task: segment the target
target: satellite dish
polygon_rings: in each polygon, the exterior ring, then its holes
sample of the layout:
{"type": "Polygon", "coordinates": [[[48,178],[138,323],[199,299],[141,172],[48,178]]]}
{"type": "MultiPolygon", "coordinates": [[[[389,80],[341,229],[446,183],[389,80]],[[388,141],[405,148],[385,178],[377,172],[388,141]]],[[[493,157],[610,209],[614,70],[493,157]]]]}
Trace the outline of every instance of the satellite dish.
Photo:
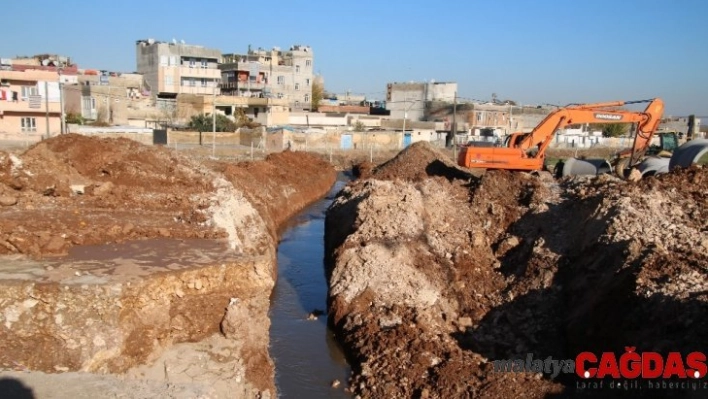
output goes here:
{"type": "Polygon", "coordinates": [[[185,42],[182,38],[182,40],[180,40],[181,44],[185,44],[185,42]]]}
{"type": "Polygon", "coordinates": [[[172,39],[173,44],[176,44],[177,42],[175,38],[172,39]]]}
{"type": "Polygon", "coordinates": [[[45,59],[41,61],[41,64],[44,66],[48,66],[50,62],[48,59],[45,59]]]}

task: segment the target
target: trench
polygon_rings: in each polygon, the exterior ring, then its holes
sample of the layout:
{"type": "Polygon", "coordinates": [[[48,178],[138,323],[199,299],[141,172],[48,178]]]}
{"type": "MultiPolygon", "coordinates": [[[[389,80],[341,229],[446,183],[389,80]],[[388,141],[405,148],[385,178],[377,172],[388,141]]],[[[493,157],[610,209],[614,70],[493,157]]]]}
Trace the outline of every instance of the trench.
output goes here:
{"type": "Polygon", "coordinates": [[[347,398],[352,397],[344,392],[351,369],[347,362],[343,351],[327,324],[326,308],[327,292],[324,263],[324,229],[325,213],[337,193],[350,180],[346,174],[339,173],[336,182],[327,195],[292,218],[283,232],[278,248],[278,275],[271,299],[269,316],[271,321],[270,336],[270,352],[275,364],[275,381],[279,397],[286,398],[347,398]],[[308,320],[308,314],[316,310],[324,311],[316,320],[308,320]],[[342,382],[337,388],[331,387],[334,380],[342,382]]]}

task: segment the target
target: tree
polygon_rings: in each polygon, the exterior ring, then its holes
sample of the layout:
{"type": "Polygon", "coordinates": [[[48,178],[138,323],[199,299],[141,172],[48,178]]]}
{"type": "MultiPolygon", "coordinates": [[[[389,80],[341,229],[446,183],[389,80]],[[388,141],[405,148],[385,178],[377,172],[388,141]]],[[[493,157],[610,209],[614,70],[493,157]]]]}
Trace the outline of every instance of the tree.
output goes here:
{"type": "Polygon", "coordinates": [[[310,109],[316,111],[318,108],[320,103],[324,97],[325,92],[322,84],[318,81],[314,79],[312,86],[311,101],[311,105],[310,109]]]}
{"type": "Polygon", "coordinates": [[[361,121],[357,121],[354,126],[354,131],[359,132],[363,132],[365,128],[365,126],[361,121]]]}
{"type": "MultiPolygon", "coordinates": [[[[189,128],[197,131],[204,132],[213,131],[213,122],[211,114],[199,114],[191,117],[189,124],[189,128]]],[[[235,132],[236,128],[236,124],[223,114],[216,114],[216,132],[235,132]]]]}
{"type": "Polygon", "coordinates": [[[630,124],[626,123],[608,123],[604,124],[591,124],[590,129],[594,131],[601,130],[603,134],[603,137],[618,137],[623,135],[627,133],[630,124]]]}

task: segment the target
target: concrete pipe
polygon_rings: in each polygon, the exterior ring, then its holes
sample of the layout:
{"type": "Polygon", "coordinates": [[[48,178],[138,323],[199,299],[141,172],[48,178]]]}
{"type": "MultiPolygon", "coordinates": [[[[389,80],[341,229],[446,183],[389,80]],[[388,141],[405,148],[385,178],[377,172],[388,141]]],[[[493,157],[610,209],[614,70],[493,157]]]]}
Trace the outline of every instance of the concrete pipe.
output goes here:
{"type": "Polygon", "coordinates": [[[673,152],[669,165],[669,170],[670,170],[677,166],[685,168],[690,166],[694,163],[698,162],[701,157],[708,152],[708,139],[695,139],[685,143],[673,152]]]}
{"type": "Polygon", "coordinates": [[[643,177],[661,174],[668,173],[669,169],[669,158],[653,157],[648,157],[637,166],[637,168],[641,173],[643,177]]]}
{"type": "Polygon", "coordinates": [[[584,159],[570,158],[565,161],[562,172],[562,176],[581,175],[597,175],[607,173],[611,173],[612,168],[609,162],[604,159],[584,159]]]}

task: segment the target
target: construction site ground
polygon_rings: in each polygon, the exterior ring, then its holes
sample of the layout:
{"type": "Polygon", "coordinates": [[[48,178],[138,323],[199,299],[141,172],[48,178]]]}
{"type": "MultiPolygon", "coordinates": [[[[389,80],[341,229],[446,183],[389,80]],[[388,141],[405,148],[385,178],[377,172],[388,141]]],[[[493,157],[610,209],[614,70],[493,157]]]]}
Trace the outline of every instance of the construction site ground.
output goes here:
{"type": "Polygon", "coordinates": [[[601,396],[642,394],[646,397],[704,397],[708,392],[705,376],[693,388],[651,391],[645,391],[613,390],[587,386],[573,373],[561,373],[553,378],[548,372],[495,372],[494,360],[573,359],[581,352],[614,352],[619,356],[632,346],[638,352],[705,352],[708,342],[708,169],[696,166],[636,182],[622,181],[608,175],[554,179],[551,175],[492,171],[476,176],[452,164],[447,156],[422,142],[409,147],[390,161],[377,166],[366,163],[355,168],[361,177],[343,190],[328,211],[326,224],[327,270],[330,292],[329,318],[355,369],[349,388],[362,397],[385,398],[483,398],[601,396]]]}
{"type": "MultiPolygon", "coordinates": [[[[277,271],[275,252],[279,234],[291,216],[326,193],[336,179],[336,169],[352,169],[358,178],[342,190],[327,213],[325,237],[329,297],[328,317],[355,371],[345,389],[363,398],[419,398],[609,396],[619,393],[580,388],[575,374],[494,371],[495,359],[572,359],[581,351],[622,353],[631,345],[639,352],[704,351],[708,348],[708,169],[696,167],[631,183],[607,176],[554,179],[548,174],[464,170],[454,165],[449,154],[417,142],[398,154],[369,153],[313,154],[287,151],[244,162],[210,159],[208,150],[197,153],[142,145],[127,139],[102,139],[66,135],[40,142],[26,150],[0,152],[0,389],[20,395],[32,392],[37,398],[124,397],[275,397],[273,363],[268,352],[269,298],[277,271]]],[[[654,397],[706,397],[708,389],[649,392],[654,397]]]]}
{"type": "Polygon", "coordinates": [[[275,397],[273,363],[268,353],[270,295],[275,281],[278,233],[289,218],[328,192],[336,177],[336,170],[319,156],[288,151],[270,155],[261,161],[236,163],[194,157],[164,147],[146,146],[127,139],[99,139],[70,134],[42,141],[23,152],[0,152],[0,369],[0,393],[31,389],[38,398],[113,397],[275,397]]]}

